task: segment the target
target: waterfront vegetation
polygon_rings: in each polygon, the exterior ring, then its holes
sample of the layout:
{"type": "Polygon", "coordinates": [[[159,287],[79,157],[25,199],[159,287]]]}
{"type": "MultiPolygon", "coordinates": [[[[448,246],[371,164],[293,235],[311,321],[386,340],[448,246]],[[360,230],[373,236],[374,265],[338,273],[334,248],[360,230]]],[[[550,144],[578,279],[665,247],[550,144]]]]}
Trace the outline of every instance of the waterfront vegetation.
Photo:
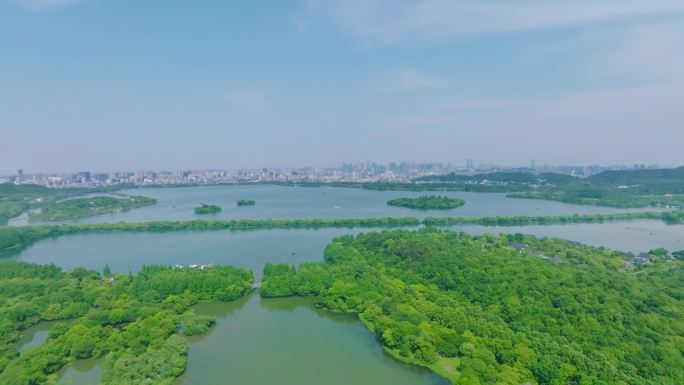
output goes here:
{"type": "Polygon", "coordinates": [[[430,217],[422,219],[410,217],[359,218],[325,219],[260,219],[167,221],[133,222],[78,224],[38,225],[0,228],[0,252],[15,252],[36,241],[46,238],[79,233],[124,231],[129,232],[168,231],[216,231],[221,230],[242,231],[276,229],[358,228],[379,228],[433,226],[479,225],[486,226],[512,226],[584,223],[596,223],[629,220],[660,220],[668,224],[684,224],[684,210],[671,210],[673,211],[645,212],[557,216],[505,216],[483,217],[430,217]]]}
{"type": "Polygon", "coordinates": [[[6,262],[0,270],[0,384],[23,385],[56,384],[58,371],[70,362],[91,357],[104,357],[104,362],[101,383],[105,385],[153,384],[168,385],[185,370],[188,346],[185,336],[205,333],[214,322],[211,317],[199,316],[191,310],[191,306],[200,301],[231,301],[251,291],[253,279],[251,271],[225,266],[211,266],[200,269],[146,266],[136,275],[111,275],[106,268],[103,274],[79,268],[66,273],[53,265],[38,265],[16,262],[6,262]],[[16,344],[23,330],[42,321],[63,321],[53,327],[46,342],[19,353],[16,344]]]}
{"type": "Polygon", "coordinates": [[[650,211],[604,214],[569,215],[553,216],[501,216],[479,217],[435,217],[425,218],[420,222],[426,226],[444,226],[467,225],[496,226],[515,226],[538,225],[572,224],[587,223],[596,223],[643,219],[650,220],[660,220],[668,224],[674,225],[684,223],[684,210],[673,210],[669,211],[650,211]]]}
{"type": "Polygon", "coordinates": [[[14,202],[0,201],[0,226],[7,224],[9,219],[18,216],[29,208],[29,204],[21,202],[14,202]]]}
{"type": "Polygon", "coordinates": [[[97,197],[71,199],[53,203],[43,206],[39,213],[29,213],[30,221],[53,221],[75,219],[99,215],[126,211],[137,208],[156,204],[156,199],[140,196],[129,196],[122,198],[117,198],[106,196],[95,196],[97,197]]]}
{"type": "Polygon", "coordinates": [[[120,186],[112,186],[92,188],[50,188],[42,186],[30,184],[25,184],[17,185],[10,183],[0,183],[0,226],[5,225],[10,218],[13,218],[31,209],[42,209],[50,206],[61,200],[73,197],[97,193],[103,193],[120,189],[120,186]]]}
{"type": "Polygon", "coordinates": [[[550,200],[574,204],[592,205],[619,208],[628,208],[653,206],[660,207],[669,207],[684,208],[684,194],[676,194],[662,193],[658,194],[646,193],[641,193],[632,191],[628,188],[621,189],[607,188],[606,187],[596,188],[583,187],[581,188],[570,188],[559,190],[554,189],[512,193],[507,194],[507,197],[514,198],[550,200]]]}
{"type": "Polygon", "coordinates": [[[453,209],[464,205],[466,201],[456,198],[451,198],[444,196],[430,195],[427,195],[416,198],[400,198],[389,200],[387,203],[388,205],[423,210],[442,210],[453,209]]]}
{"type": "Polygon", "coordinates": [[[201,204],[200,206],[195,208],[194,210],[195,214],[213,214],[221,212],[222,208],[216,205],[205,204],[201,204]]]}
{"type": "Polygon", "coordinates": [[[239,200],[237,201],[237,205],[238,207],[245,206],[252,206],[256,204],[256,201],[254,200],[239,200]]]}
{"type": "Polygon", "coordinates": [[[521,234],[470,236],[466,234],[425,229],[416,232],[391,231],[336,238],[325,250],[325,263],[306,263],[296,268],[285,265],[265,265],[261,296],[313,295],[317,306],[334,311],[356,313],[390,354],[403,361],[425,366],[448,378],[455,384],[592,384],[675,385],[684,381],[684,263],[675,259],[665,250],[653,250],[649,264],[629,264],[630,254],[580,245],[557,239],[539,239],[521,234]]]}

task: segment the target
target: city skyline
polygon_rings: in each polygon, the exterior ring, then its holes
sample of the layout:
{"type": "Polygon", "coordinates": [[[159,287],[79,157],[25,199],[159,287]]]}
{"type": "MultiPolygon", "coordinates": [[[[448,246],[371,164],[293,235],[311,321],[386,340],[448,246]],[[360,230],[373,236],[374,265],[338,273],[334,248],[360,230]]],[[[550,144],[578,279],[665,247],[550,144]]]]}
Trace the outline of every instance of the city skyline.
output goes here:
{"type": "Polygon", "coordinates": [[[554,163],[619,164],[642,163],[683,164],[684,156],[681,151],[684,89],[684,50],[678,37],[684,35],[684,2],[671,0],[594,2],[586,0],[550,7],[533,0],[518,1],[514,8],[502,2],[409,1],[405,2],[292,1],[272,2],[267,7],[251,2],[209,2],[201,7],[189,2],[145,4],[130,0],[9,0],[0,3],[0,46],[6,54],[0,62],[0,173],[7,174],[19,169],[52,171],[86,169],[163,169],[329,165],[370,160],[385,163],[395,160],[453,162],[482,154],[495,164],[527,164],[532,157],[554,163]]]}
{"type": "Polygon", "coordinates": [[[341,166],[325,167],[317,166],[295,167],[243,168],[225,169],[217,168],[207,169],[106,171],[98,170],[54,173],[44,172],[27,172],[23,169],[18,169],[14,175],[0,175],[0,183],[33,184],[55,187],[116,185],[121,184],[146,185],[196,184],[219,184],[249,182],[300,182],[304,181],[319,182],[412,182],[421,176],[455,174],[470,175],[502,171],[509,172],[556,173],[580,177],[586,177],[610,170],[638,170],[664,168],[666,166],[655,164],[606,165],[554,165],[544,164],[536,167],[536,160],[530,160],[529,166],[518,166],[514,167],[491,164],[476,164],[473,158],[466,158],[465,165],[424,162],[394,162],[383,164],[369,162],[352,164],[344,162],[341,166]]]}

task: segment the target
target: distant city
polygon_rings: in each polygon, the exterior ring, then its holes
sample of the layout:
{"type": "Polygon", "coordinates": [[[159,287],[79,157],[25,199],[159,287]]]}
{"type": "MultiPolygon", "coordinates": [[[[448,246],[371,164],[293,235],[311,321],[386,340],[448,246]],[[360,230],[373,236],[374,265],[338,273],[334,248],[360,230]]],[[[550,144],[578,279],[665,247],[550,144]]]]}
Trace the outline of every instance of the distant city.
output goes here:
{"type": "Polygon", "coordinates": [[[0,177],[0,183],[35,184],[51,187],[84,187],[105,186],[122,184],[133,185],[213,184],[272,182],[409,182],[418,177],[433,175],[459,174],[468,175],[495,172],[549,172],[565,174],[580,177],[587,177],[608,170],[652,169],[660,166],[643,164],[602,166],[598,165],[586,166],[554,166],[550,165],[536,166],[534,159],[528,167],[507,167],[490,164],[476,164],[471,157],[462,165],[436,163],[413,163],[409,162],[382,164],[370,163],[344,164],[339,167],[264,168],[254,169],[216,169],[173,171],[101,172],[85,171],[70,173],[27,173],[22,169],[17,170],[15,175],[0,177]]]}

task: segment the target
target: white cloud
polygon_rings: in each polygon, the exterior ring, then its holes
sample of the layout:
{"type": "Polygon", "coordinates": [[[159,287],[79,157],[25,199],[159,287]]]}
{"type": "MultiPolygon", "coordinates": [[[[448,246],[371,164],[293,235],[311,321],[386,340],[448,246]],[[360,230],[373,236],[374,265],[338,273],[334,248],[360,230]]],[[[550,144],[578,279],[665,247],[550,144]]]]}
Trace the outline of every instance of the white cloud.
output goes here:
{"type": "Polygon", "coordinates": [[[579,92],[548,98],[492,98],[458,99],[424,102],[406,112],[400,107],[392,116],[379,116],[368,124],[370,140],[398,137],[397,132],[420,132],[420,135],[408,135],[415,149],[425,152],[420,155],[455,153],[486,154],[491,160],[518,161],[533,157],[550,161],[599,162],[610,162],[616,159],[628,159],[651,162],[683,161],[680,148],[684,138],[684,132],[681,127],[684,115],[680,100],[684,100],[684,83],[669,85],[617,88],[579,92]]]}
{"type": "Polygon", "coordinates": [[[16,0],[16,3],[20,6],[27,9],[34,10],[41,10],[53,8],[64,7],[69,6],[75,4],[81,0],[16,0]]]}
{"type": "Polygon", "coordinates": [[[222,95],[222,99],[237,108],[254,110],[263,108],[268,106],[268,93],[259,89],[239,89],[230,91],[222,95]]]}
{"type": "Polygon", "coordinates": [[[614,49],[602,56],[603,64],[607,70],[638,82],[655,83],[661,83],[684,82],[684,44],[682,40],[684,36],[684,20],[679,22],[667,22],[644,24],[629,28],[621,32],[622,37],[614,49]]]}
{"type": "Polygon", "coordinates": [[[359,1],[337,0],[316,1],[307,1],[307,8],[310,16],[327,18],[332,20],[350,34],[368,42],[392,43],[408,39],[413,40],[433,39],[475,34],[488,34],[583,25],[644,16],[667,15],[684,12],[684,0],[584,0],[562,1],[540,0],[461,0],[415,0],[398,2],[391,0],[369,0],[359,1]]]}
{"type": "Polygon", "coordinates": [[[680,39],[684,34],[684,24],[670,21],[661,21],[618,28],[607,39],[611,41],[606,49],[587,59],[598,76],[613,76],[620,85],[607,85],[540,97],[526,96],[523,89],[517,96],[503,97],[483,96],[464,98],[428,95],[419,101],[413,100],[404,107],[396,105],[393,113],[376,115],[368,124],[374,128],[374,138],[391,137],[393,132],[420,132],[426,143],[415,142],[416,149],[426,145],[436,153],[443,152],[450,146],[459,151],[469,150],[473,153],[500,154],[511,157],[516,153],[557,161],[563,157],[567,160],[585,158],[592,162],[610,162],[615,156],[649,162],[682,161],[679,148],[684,140],[684,110],[681,105],[684,98],[684,48],[680,39]]]}

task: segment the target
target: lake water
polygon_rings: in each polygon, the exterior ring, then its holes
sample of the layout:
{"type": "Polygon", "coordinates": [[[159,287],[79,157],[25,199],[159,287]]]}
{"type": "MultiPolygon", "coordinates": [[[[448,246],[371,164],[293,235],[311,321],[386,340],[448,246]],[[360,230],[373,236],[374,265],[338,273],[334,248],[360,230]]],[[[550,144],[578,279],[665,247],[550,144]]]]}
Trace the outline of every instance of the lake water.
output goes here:
{"type": "MultiPolygon", "coordinates": [[[[294,298],[266,300],[253,295],[233,303],[200,305],[198,311],[218,316],[218,322],[209,335],[192,339],[187,372],[175,385],[236,383],[241,384],[426,384],[443,383],[441,379],[418,368],[401,364],[385,355],[373,337],[355,317],[338,315],[314,309],[308,299],[294,298]]],[[[626,210],[571,205],[554,202],[509,199],[500,194],[450,192],[441,194],[466,199],[466,205],[455,210],[439,211],[420,211],[386,206],[386,200],[403,196],[421,196],[422,192],[385,192],[336,188],[302,188],[256,185],[129,190],[125,192],[158,198],[157,205],[122,213],[83,219],[75,222],[99,222],[197,219],[192,209],[201,203],[218,204],[224,208],[221,214],[200,217],[211,219],[258,218],[318,218],[416,216],[564,215],[621,212],[626,210]],[[237,208],[234,203],[239,199],[256,199],[256,206],[237,208]]],[[[277,229],[250,231],[193,231],[138,233],[103,233],[77,234],[42,240],[7,258],[40,263],[53,263],[68,269],[80,266],[100,270],[106,263],[116,272],[136,271],[144,264],[228,264],[253,270],[257,280],[261,280],[261,270],[265,262],[284,262],[292,264],[322,260],[324,247],[336,236],[370,231],[374,229],[277,229]]],[[[523,233],[560,238],[627,251],[639,252],[663,246],[671,250],[684,249],[684,226],[670,226],[658,221],[638,220],[598,224],[504,227],[457,226],[450,229],[476,234],[487,232],[523,233]]],[[[63,381],[83,385],[97,382],[100,368],[99,360],[76,361],[61,372],[63,381]]]]}
{"type": "Polygon", "coordinates": [[[49,333],[52,328],[58,321],[43,321],[21,332],[22,337],[17,343],[17,347],[20,352],[24,351],[31,347],[36,346],[42,345],[47,339],[49,333]]]}
{"type": "Polygon", "coordinates": [[[407,385],[436,384],[445,385],[449,382],[420,368],[398,362],[386,354],[356,316],[336,314],[313,308],[311,298],[262,299],[256,293],[231,303],[200,304],[197,308],[198,313],[209,314],[217,317],[217,324],[208,334],[191,340],[187,371],[175,385],[226,385],[230,384],[251,385],[275,384],[284,385],[350,385],[407,385]]]}
{"type": "Polygon", "coordinates": [[[91,358],[89,359],[77,360],[61,369],[58,373],[58,383],[65,385],[98,385],[100,382],[101,367],[104,360],[103,358],[91,358]]]}
{"type": "MultiPolygon", "coordinates": [[[[195,308],[196,313],[214,316],[218,321],[208,334],[189,338],[190,348],[186,372],[175,381],[173,385],[227,385],[231,384],[250,385],[276,384],[283,385],[311,385],[324,383],[328,385],[449,385],[448,381],[422,368],[399,362],[386,354],[356,316],[334,313],[314,308],[311,298],[289,298],[263,299],[255,292],[236,301],[225,303],[198,304],[195,308]]],[[[80,385],[98,385],[103,359],[76,360],[58,373],[59,384],[80,385]]]]}
{"type": "MultiPolygon", "coordinates": [[[[375,191],[349,188],[317,187],[293,187],[270,185],[237,185],[233,186],[208,186],[173,188],[146,188],[121,191],[126,194],[141,195],[157,199],[157,204],[124,212],[60,222],[65,223],[93,223],[127,221],[132,222],[159,220],[188,220],[202,218],[206,219],[325,218],[389,217],[464,216],[525,215],[561,215],[623,212],[629,210],[565,204],[559,202],[505,198],[505,194],[491,193],[375,191]],[[465,199],[466,205],[452,210],[431,210],[425,211],[386,205],[388,200],[400,197],[416,197],[427,194],[436,194],[465,199]],[[209,215],[194,215],[194,208],[202,203],[219,205],[223,212],[209,215]],[[241,199],[254,199],[257,205],[237,207],[236,202],[241,199]]],[[[644,209],[631,209],[637,211],[644,209]]]]}
{"type": "MultiPolygon", "coordinates": [[[[228,264],[252,270],[259,281],[265,262],[297,264],[303,262],[322,261],[325,246],[336,236],[372,231],[374,229],[278,229],[274,230],[238,231],[191,231],[136,233],[97,233],[69,235],[40,241],[8,258],[37,263],[54,263],[65,268],[84,267],[100,271],[107,263],[114,272],[137,271],[142,265],[159,264],[166,265],[213,264],[228,264]]],[[[660,247],[676,250],[684,249],[684,226],[671,226],[658,221],[632,221],[597,224],[578,224],[543,226],[501,227],[457,226],[449,229],[476,234],[489,233],[520,233],[561,238],[636,253],[660,247]]]]}

